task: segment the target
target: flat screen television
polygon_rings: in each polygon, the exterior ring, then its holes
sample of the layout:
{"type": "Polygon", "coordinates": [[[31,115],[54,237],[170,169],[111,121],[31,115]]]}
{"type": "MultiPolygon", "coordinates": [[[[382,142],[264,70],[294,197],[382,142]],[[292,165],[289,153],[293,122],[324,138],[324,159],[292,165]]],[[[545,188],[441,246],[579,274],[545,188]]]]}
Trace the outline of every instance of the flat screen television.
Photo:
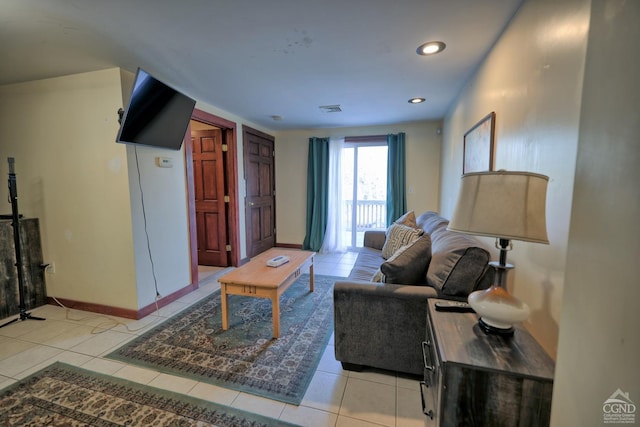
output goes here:
{"type": "Polygon", "coordinates": [[[120,143],[134,144],[180,150],[195,104],[195,100],[170,87],[153,77],[142,69],[138,68],[128,106],[121,119],[121,126],[116,141],[120,143]]]}

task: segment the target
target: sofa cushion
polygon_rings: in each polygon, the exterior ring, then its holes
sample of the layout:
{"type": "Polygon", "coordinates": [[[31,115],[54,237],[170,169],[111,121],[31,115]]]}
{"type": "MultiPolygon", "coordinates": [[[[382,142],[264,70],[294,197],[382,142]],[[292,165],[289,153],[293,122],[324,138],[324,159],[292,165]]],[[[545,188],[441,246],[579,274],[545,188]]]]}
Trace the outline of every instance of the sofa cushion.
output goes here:
{"type": "MultiPolygon", "coordinates": [[[[488,265],[490,257],[489,253],[475,237],[447,230],[446,226],[448,221],[434,212],[425,212],[416,219],[417,223],[434,233],[423,233],[430,235],[432,257],[427,270],[427,285],[433,288],[440,298],[465,299],[471,291],[487,288],[492,283],[494,272],[488,265]]],[[[350,279],[371,282],[377,272],[382,276],[381,266],[385,261],[381,252],[385,239],[385,230],[368,230],[365,234],[365,247],[361,248],[353,268],[349,276],[350,279]]],[[[386,283],[394,283],[387,279],[386,283]]]]}
{"type": "Polygon", "coordinates": [[[394,223],[408,226],[414,228],[419,228],[416,222],[416,217],[414,211],[409,211],[396,220],[394,223]]]}
{"type": "Polygon", "coordinates": [[[432,242],[432,258],[427,275],[427,283],[437,289],[440,295],[465,297],[471,292],[477,288],[478,283],[483,276],[490,258],[490,252],[479,246],[479,242],[472,237],[459,233],[449,231],[444,228],[437,228],[431,236],[432,242]]]}
{"type": "Polygon", "coordinates": [[[354,266],[349,275],[349,280],[358,280],[371,281],[373,276],[375,275],[384,259],[382,258],[380,250],[363,247],[360,250],[354,266]]]}
{"type": "Polygon", "coordinates": [[[424,234],[411,243],[402,247],[390,258],[381,264],[380,269],[383,277],[382,281],[386,283],[418,285],[426,284],[426,273],[431,260],[431,239],[428,234],[424,234]]]}
{"type": "Polygon", "coordinates": [[[379,251],[381,251],[384,245],[386,238],[386,230],[372,229],[374,230],[365,230],[364,234],[363,243],[363,247],[376,249],[379,251]]]}
{"type": "Polygon", "coordinates": [[[388,228],[385,243],[382,249],[382,256],[384,259],[388,259],[400,248],[418,239],[424,232],[422,229],[417,229],[404,225],[394,223],[388,228]]]}
{"type": "Polygon", "coordinates": [[[448,220],[438,215],[438,213],[431,211],[427,211],[419,216],[416,220],[417,226],[423,229],[425,233],[431,234],[437,229],[447,226],[449,222],[448,220]]]}

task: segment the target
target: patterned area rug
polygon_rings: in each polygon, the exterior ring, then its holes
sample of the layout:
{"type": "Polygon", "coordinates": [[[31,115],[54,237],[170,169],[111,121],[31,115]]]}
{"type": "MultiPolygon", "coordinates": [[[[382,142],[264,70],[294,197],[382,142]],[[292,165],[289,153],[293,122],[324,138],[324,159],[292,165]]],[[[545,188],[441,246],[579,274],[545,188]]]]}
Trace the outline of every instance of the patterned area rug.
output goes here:
{"type": "Polygon", "coordinates": [[[229,329],[224,332],[221,327],[221,311],[219,290],[107,356],[114,359],[197,380],[293,404],[299,405],[305,393],[333,330],[333,284],[337,277],[315,275],[315,292],[309,292],[309,274],[301,276],[280,298],[281,325],[280,338],[272,339],[272,319],[271,302],[267,299],[229,295],[229,329]]]}
{"type": "Polygon", "coordinates": [[[5,426],[157,426],[216,426],[220,427],[253,426],[295,426],[289,423],[233,408],[103,375],[60,363],[56,363],[0,391],[0,425],[5,426]]]}

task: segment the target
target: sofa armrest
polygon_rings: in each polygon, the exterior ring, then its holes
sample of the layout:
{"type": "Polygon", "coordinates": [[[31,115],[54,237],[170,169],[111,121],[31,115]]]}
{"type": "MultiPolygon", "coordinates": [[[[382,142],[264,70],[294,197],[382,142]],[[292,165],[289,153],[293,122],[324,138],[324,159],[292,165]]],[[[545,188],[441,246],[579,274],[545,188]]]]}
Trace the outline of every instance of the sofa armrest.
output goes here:
{"type": "Polygon", "coordinates": [[[382,250],[386,239],[386,232],[383,230],[365,230],[364,237],[363,246],[375,249],[382,250]]]}
{"type": "Polygon", "coordinates": [[[423,361],[421,343],[426,338],[427,306],[427,298],[437,297],[437,293],[432,287],[424,286],[381,284],[373,284],[369,282],[345,281],[337,281],[334,286],[335,353],[336,359],[345,365],[367,366],[418,375],[423,373],[423,361]]]}

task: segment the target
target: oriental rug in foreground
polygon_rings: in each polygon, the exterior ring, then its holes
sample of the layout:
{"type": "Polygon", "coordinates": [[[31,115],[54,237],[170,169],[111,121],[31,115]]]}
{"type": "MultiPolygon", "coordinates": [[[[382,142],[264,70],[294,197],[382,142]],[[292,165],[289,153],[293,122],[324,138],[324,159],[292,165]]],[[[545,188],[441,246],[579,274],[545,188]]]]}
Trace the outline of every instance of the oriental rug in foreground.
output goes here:
{"type": "Polygon", "coordinates": [[[159,389],[85,370],[58,362],[0,391],[0,425],[5,426],[145,426],[202,426],[231,427],[245,426],[260,427],[290,427],[295,425],[289,423],[226,406],[159,389]]]}

